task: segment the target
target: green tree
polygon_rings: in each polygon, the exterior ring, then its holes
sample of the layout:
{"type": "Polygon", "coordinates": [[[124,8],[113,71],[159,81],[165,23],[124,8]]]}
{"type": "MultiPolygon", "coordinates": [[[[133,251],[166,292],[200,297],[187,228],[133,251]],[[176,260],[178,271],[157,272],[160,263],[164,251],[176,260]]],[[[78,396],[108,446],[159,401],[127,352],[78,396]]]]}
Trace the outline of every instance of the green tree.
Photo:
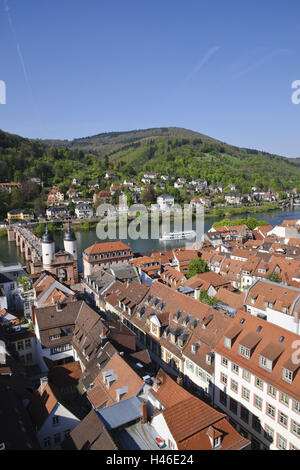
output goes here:
{"type": "Polygon", "coordinates": [[[270,274],[267,277],[267,279],[273,282],[280,283],[282,282],[282,278],[280,277],[278,273],[274,272],[270,274]]]}
{"type": "Polygon", "coordinates": [[[203,273],[209,271],[209,269],[206,262],[201,258],[197,258],[195,259],[190,261],[188,268],[188,272],[186,276],[188,278],[189,278],[197,274],[203,273]]]}
{"type": "Polygon", "coordinates": [[[141,196],[141,199],[142,203],[151,203],[155,201],[156,200],[156,196],[154,188],[152,185],[147,185],[141,196]]]}
{"type": "Polygon", "coordinates": [[[200,294],[200,301],[207,304],[211,306],[215,304],[217,302],[217,298],[213,296],[210,296],[208,295],[206,290],[202,290],[200,294]]]}

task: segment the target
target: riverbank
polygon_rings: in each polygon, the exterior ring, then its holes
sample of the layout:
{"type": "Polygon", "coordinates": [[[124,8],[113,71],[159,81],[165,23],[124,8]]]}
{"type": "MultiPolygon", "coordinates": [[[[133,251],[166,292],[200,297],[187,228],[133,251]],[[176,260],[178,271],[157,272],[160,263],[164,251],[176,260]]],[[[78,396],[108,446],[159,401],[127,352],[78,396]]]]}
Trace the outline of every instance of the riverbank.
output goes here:
{"type": "MultiPolygon", "coordinates": [[[[127,244],[129,243],[134,253],[139,253],[168,250],[189,244],[186,241],[180,240],[168,242],[163,242],[157,239],[149,237],[148,239],[132,239],[129,234],[122,240],[127,244]]],[[[273,226],[281,224],[283,219],[300,219],[300,208],[288,209],[278,209],[259,214],[259,219],[264,221],[273,226]]],[[[6,236],[0,239],[0,262],[7,263],[14,263],[18,261],[25,265],[26,261],[23,256],[18,247],[16,247],[15,242],[8,242],[6,236]]],[[[82,271],[82,260],[81,262],[82,253],[86,248],[97,242],[106,241],[110,241],[110,238],[103,240],[98,238],[95,227],[89,230],[79,230],[76,234],[78,250],[79,270],[82,271]]],[[[64,249],[64,241],[63,243],[64,233],[61,229],[53,233],[57,249],[64,249]]],[[[205,214],[204,223],[204,232],[208,231],[214,222],[220,222],[224,217],[208,218],[205,214]]],[[[238,216],[233,216],[231,219],[242,218],[238,216]]],[[[173,226],[170,227],[172,231],[173,226]]]]}
{"type": "Polygon", "coordinates": [[[228,207],[211,209],[205,212],[205,217],[212,218],[229,218],[236,215],[242,215],[253,214],[272,211],[281,209],[280,203],[268,203],[260,206],[244,206],[232,208],[228,207]]]}

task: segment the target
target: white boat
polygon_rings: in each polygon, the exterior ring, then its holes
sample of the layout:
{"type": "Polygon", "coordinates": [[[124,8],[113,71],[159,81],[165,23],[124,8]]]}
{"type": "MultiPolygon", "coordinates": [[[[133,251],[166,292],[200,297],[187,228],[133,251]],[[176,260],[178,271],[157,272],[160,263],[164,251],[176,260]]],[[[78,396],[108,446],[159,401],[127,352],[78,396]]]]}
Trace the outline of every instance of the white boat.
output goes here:
{"type": "Polygon", "coordinates": [[[196,234],[197,233],[193,230],[187,230],[189,231],[184,231],[168,232],[164,232],[160,238],[160,240],[164,241],[171,240],[187,239],[191,239],[195,238],[196,234]]]}

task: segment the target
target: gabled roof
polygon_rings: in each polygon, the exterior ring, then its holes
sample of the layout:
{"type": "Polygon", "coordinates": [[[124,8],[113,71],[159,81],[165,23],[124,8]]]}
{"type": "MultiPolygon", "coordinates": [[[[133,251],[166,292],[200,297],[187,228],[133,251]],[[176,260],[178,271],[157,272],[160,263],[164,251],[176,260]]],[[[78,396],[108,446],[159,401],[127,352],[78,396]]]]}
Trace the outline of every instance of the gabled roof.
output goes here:
{"type": "Polygon", "coordinates": [[[299,298],[300,294],[300,289],[293,287],[284,285],[269,281],[259,280],[250,287],[245,298],[245,304],[253,306],[262,310],[266,310],[267,306],[264,302],[273,304],[273,309],[291,315],[294,313],[294,305],[295,301],[299,298]],[[283,312],[283,308],[287,308],[287,312],[283,312]],[[253,298],[254,302],[251,302],[253,298]]]}
{"type": "Polygon", "coordinates": [[[113,450],[119,449],[106,429],[98,414],[92,409],[87,416],[72,430],[69,437],[63,442],[62,447],[65,450],[106,450],[104,451],[113,450]]]}
{"type": "Polygon", "coordinates": [[[38,393],[34,394],[28,406],[28,411],[34,425],[35,425],[38,431],[41,428],[56,406],[60,404],[64,406],[74,415],[73,409],[71,412],[70,406],[65,404],[62,400],[58,398],[58,393],[54,386],[47,384],[43,390],[39,386],[38,393]]]}
{"type": "Polygon", "coordinates": [[[169,429],[176,442],[179,443],[199,432],[218,422],[220,420],[226,416],[226,415],[214,409],[201,400],[192,396],[162,411],[162,412],[169,429]]]}
{"type": "Polygon", "coordinates": [[[220,288],[221,286],[230,285],[230,281],[219,274],[218,274],[213,271],[212,271],[201,273],[194,276],[193,276],[186,281],[185,281],[184,285],[187,286],[194,288],[206,286],[206,288],[210,286],[210,285],[216,288],[220,288]]]}
{"type": "Polygon", "coordinates": [[[243,294],[239,294],[232,292],[229,290],[224,288],[220,288],[215,295],[218,300],[228,306],[235,309],[242,309],[242,308],[244,304],[244,299],[245,295],[243,294]]]}
{"type": "Polygon", "coordinates": [[[131,253],[131,249],[130,246],[126,245],[121,241],[115,241],[111,242],[97,243],[89,247],[84,250],[84,253],[88,255],[92,255],[113,252],[118,251],[129,250],[131,253]]]}
{"type": "Polygon", "coordinates": [[[221,450],[241,450],[249,445],[249,440],[241,436],[235,429],[227,420],[225,417],[215,424],[211,425],[207,430],[206,428],[201,431],[179,443],[178,449],[183,451],[198,450],[212,450],[212,444],[211,439],[221,438],[221,446],[218,448],[221,450]]]}
{"type": "Polygon", "coordinates": [[[192,395],[182,387],[175,382],[161,367],[156,375],[157,388],[156,390],[153,386],[150,393],[162,404],[164,408],[168,408],[187,399],[189,399],[192,395]]]}
{"type": "Polygon", "coordinates": [[[143,385],[143,380],[138,375],[119,354],[115,354],[101,371],[96,379],[94,380],[93,387],[87,391],[87,396],[94,408],[100,408],[104,406],[108,406],[119,401],[126,400],[131,397],[136,396],[143,385]],[[103,377],[107,377],[105,381],[109,381],[109,386],[103,382],[103,377]],[[118,398],[118,391],[121,390],[125,391],[118,398]]]}

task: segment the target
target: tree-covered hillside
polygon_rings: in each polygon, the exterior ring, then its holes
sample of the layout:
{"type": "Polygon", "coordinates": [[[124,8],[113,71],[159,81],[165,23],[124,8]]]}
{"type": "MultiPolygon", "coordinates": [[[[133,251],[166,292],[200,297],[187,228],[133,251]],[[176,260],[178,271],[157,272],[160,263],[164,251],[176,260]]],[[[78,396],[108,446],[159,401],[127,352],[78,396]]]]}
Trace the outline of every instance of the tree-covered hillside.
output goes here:
{"type": "Polygon", "coordinates": [[[262,152],[232,146],[195,132],[178,128],[160,128],[123,132],[115,132],[69,141],[47,141],[27,139],[0,131],[0,181],[26,181],[33,177],[40,177],[46,186],[64,184],[69,186],[73,177],[80,178],[83,184],[97,181],[101,183],[108,168],[117,171],[121,181],[125,177],[140,178],[145,171],[155,171],[175,178],[184,177],[188,180],[194,178],[206,178],[210,184],[222,184],[226,186],[230,183],[235,184],[242,193],[250,191],[252,186],[265,190],[289,189],[300,186],[300,168],[288,159],[262,152]]]}

